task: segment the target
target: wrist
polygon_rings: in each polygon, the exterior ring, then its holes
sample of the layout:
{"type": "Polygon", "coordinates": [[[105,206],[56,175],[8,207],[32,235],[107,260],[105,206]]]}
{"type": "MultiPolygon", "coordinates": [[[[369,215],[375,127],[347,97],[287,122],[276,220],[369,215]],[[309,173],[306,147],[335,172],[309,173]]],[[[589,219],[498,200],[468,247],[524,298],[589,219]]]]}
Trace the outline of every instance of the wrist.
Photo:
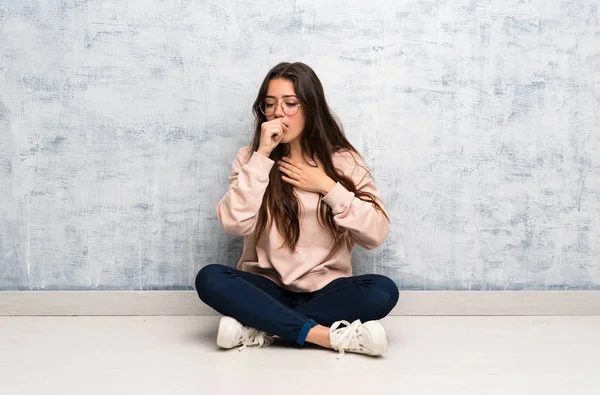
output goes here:
{"type": "Polygon", "coordinates": [[[268,158],[269,158],[270,154],[270,152],[263,150],[259,148],[256,152],[268,158]]]}
{"type": "Polygon", "coordinates": [[[337,183],[333,180],[331,178],[327,178],[326,182],[325,182],[321,191],[321,194],[325,196],[326,195],[331,191],[331,190],[337,183]]]}

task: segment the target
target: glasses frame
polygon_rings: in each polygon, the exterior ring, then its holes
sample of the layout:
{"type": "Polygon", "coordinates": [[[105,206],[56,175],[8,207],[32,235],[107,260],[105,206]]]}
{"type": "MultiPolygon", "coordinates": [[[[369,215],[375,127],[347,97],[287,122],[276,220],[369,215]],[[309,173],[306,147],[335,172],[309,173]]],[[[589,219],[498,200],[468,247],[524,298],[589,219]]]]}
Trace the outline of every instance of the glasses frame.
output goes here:
{"type": "MultiPolygon", "coordinates": [[[[290,116],[296,115],[299,111],[299,107],[303,106],[302,105],[302,104],[298,102],[297,104],[297,108],[296,112],[292,114],[288,114],[283,106],[286,101],[285,100],[280,103],[278,107],[280,107],[285,115],[290,116]]],[[[262,114],[268,117],[273,115],[277,112],[277,107],[276,107],[271,115],[267,115],[266,110],[263,110],[263,105],[266,104],[266,99],[262,101],[261,101],[259,105],[258,106],[259,109],[262,114]]]]}

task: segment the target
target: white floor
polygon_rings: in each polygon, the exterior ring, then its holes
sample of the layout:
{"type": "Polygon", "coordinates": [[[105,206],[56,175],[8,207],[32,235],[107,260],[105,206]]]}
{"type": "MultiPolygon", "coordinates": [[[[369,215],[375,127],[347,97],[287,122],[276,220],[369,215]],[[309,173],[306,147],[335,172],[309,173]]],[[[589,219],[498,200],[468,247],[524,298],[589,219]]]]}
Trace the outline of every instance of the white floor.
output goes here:
{"type": "Polygon", "coordinates": [[[600,317],[389,317],[382,321],[388,332],[390,347],[385,356],[378,358],[349,354],[339,361],[335,352],[311,347],[297,350],[277,343],[269,348],[225,351],[216,349],[215,340],[218,317],[0,317],[0,395],[87,394],[193,394],[197,395],[220,394],[475,394],[600,394],[600,317]]]}

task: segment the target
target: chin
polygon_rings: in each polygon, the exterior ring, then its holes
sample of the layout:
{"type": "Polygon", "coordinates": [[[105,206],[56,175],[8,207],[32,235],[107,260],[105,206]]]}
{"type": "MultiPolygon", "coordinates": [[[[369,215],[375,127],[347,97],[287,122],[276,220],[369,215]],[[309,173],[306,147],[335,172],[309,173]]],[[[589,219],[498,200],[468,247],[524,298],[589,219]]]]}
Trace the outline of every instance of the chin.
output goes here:
{"type": "Polygon", "coordinates": [[[297,137],[295,137],[283,136],[281,143],[285,144],[289,144],[294,141],[297,137]]]}

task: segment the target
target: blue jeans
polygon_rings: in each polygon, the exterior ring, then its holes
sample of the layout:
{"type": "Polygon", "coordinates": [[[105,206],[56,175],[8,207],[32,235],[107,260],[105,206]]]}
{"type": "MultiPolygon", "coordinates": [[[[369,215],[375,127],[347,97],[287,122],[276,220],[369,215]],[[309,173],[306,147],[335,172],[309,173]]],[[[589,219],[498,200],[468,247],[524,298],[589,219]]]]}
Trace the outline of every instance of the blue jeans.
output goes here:
{"type": "Polygon", "coordinates": [[[201,269],[196,278],[195,284],[197,292],[201,300],[221,314],[235,318],[244,325],[278,336],[285,340],[303,345],[310,329],[318,324],[329,327],[335,322],[341,320],[353,321],[359,319],[363,322],[380,319],[388,315],[398,301],[399,291],[394,282],[385,276],[373,274],[341,278],[336,279],[321,289],[314,292],[299,293],[286,290],[265,277],[217,264],[211,264],[201,269]]]}

